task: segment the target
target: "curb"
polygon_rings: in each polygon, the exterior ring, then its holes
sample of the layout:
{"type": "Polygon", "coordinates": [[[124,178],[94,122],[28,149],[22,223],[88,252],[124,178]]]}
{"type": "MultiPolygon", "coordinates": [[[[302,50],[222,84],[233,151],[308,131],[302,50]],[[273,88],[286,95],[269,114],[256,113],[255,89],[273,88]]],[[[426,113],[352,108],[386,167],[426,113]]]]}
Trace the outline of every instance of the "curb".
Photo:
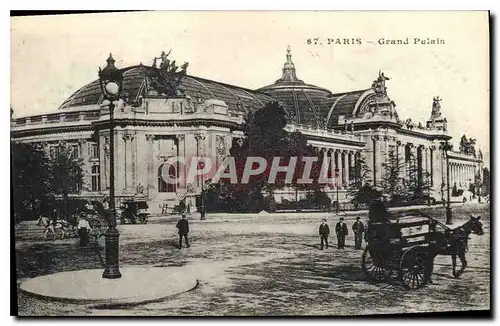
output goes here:
{"type": "MultiPolygon", "coordinates": [[[[38,278],[28,279],[18,285],[18,292],[37,299],[70,304],[79,304],[90,305],[98,309],[129,307],[155,302],[159,302],[174,296],[197,289],[200,285],[199,278],[184,278],[185,286],[179,286],[158,291],[151,291],[143,289],[142,296],[140,291],[119,295],[114,297],[108,297],[109,292],[105,292],[97,297],[92,298],[80,297],[68,293],[53,291],[49,291],[43,290],[38,293],[36,283],[41,284],[46,284],[41,280],[35,281],[35,285],[31,284],[23,288],[22,284],[38,278]]],[[[50,286],[51,282],[49,281],[46,286],[50,286]]],[[[124,284],[119,286],[126,286],[125,282],[124,284]]],[[[45,275],[40,276],[44,277],[45,275]]]]}
{"type": "Polygon", "coordinates": [[[199,288],[201,285],[200,281],[196,278],[196,283],[194,287],[185,291],[180,292],[176,293],[160,298],[141,301],[133,302],[115,302],[93,305],[92,308],[101,310],[106,309],[125,309],[145,304],[161,302],[167,299],[175,297],[185,293],[193,291],[199,288]]]}

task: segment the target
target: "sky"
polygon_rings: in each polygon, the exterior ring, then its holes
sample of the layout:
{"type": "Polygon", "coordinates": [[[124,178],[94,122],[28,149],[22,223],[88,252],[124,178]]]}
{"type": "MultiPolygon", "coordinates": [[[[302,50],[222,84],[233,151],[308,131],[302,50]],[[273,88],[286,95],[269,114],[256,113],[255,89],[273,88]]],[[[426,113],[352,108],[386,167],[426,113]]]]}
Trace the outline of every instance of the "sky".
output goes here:
{"type": "Polygon", "coordinates": [[[188,74],[253,89],[270,84],[280,77],[288,44],[291,48],[298,77],[308,83],[327,88],[334,93],[369,88],[381,69],[390,79],[386,84],[389,97],[394,101],[400,118],[424,123],[430,116],[433,96],[440,96],[443,116],[447,117],[449,133],[454,139],[455,150],[462,134],[475,138],[485,157],[485,163],[489,166],[489,29],[487,12],[335,12],[331,11],[233,12],[159,12],[95,14],[11,18],[11,104],[15,117],[54,112],[67,97],[84,85],[96,79],[98,66],[104,67],[107,56],[112,52],[118,68],[143,63],[149,65],[163,51],[172,50],[170,57],[180,63],[189,61],[188,74]],[[378,44],[381,38],[409,40],[409,45],[378,44]],[[360,44],[328,44],[328,40],[360,38],[360,44]],[[444,44],[414,44],[414,38],[444,40],[444,44]]]}

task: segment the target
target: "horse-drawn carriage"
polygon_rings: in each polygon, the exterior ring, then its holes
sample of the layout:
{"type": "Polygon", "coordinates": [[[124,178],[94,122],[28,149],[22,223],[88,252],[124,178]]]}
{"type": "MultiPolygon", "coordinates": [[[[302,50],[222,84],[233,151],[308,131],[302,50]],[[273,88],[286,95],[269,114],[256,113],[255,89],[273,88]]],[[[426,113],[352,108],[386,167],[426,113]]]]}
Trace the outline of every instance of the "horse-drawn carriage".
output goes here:
{"type": "Polygon", "coordinates": [[[467,265],[465,258],[468,238],[471,233],[479,235],[484,234],[479,217],[471,216],[470,220],[458,227],[452,229],[442,223],[423,213],[417,212],[407,213],[403,215],[393,216],[390,221],[387,213],[386,217],[379,220],[375,219],[369,222],[368,229],[365,235],[367,244],[362,256],[361,268],[372,281],[387,281],[395,272],[400,282],[407,288],[413,290],[419,289],[431,281],[435,256],[440,255],[448,255],[452,257],[453,275],[457,279],[467,265]],[[456,259],[457,255],[461,261],[461,269],[456,272],[456,259]]]}
{"type": "Polygon", "coordinates": [[[122,202],[120,220],[121,224],[138,224],[136,223],[146,224],[148,220],[149,214],[147,211],[149,207],[146,200],[141,198],[132,198],[134,199],[129,199],[122,202]]]}
{"type": "Polygon", "coordinates": [[[388,223],[380,222],[370,223],[366,235],[366,239],[368,244],[363,253],[362,260],[362,269],[369,278],[375,281],[383,281],[387,279],[395,272],[397,272],[397,276],[404,286],[410,289],[417,289],[425,285],[429,280],[432,274],[433,262],[435,255],[435,245],[432,239],[432,233],[435,229],[435,223],[432,219],[419,215],[408,215],[398,217],[395,222],[388,223]]]}

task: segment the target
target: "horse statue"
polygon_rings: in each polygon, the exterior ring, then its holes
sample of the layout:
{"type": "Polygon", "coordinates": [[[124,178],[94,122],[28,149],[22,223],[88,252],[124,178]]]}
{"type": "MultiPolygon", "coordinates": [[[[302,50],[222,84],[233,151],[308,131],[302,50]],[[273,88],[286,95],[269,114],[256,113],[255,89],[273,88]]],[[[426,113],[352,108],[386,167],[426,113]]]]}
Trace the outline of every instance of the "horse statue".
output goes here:
{"type": "Polygon", "coordinates": [[[470,220],[462,225],[452,229],[441,223],[435,220],[432,220],[444,228],[444,232],[432,232],[431,239],[434,243],[432,250],[432,261],[436,255],[447,255],[452,257],[452,266],[453,270],[452,274],[455,278],[459,278],[467,266],[465,254],[468,248],[469,235],[474,234],[480,236],[484,234],[482,223],[480,221],[480,216],[475,217],[471,214],[470,220]],[[461,262],[461,268],[457,273],[456,269],[456,265],[457,255],[461,262]]]}
{"type": "Polygon", "coordinates": [[[70,232],[74,234],[76,233],[75,227],[66,221],[61,219],[57,219],[54,224],[52,220],[45,216],[41,215],[37,221],[37,226],[44,228],[44,240],[46,239],[49,232],[53,234],[53,240],[55,240],[57,235],[56,233],[59,229],[61,232],[61,239],[65,238],[66,234],[70,232]]]}

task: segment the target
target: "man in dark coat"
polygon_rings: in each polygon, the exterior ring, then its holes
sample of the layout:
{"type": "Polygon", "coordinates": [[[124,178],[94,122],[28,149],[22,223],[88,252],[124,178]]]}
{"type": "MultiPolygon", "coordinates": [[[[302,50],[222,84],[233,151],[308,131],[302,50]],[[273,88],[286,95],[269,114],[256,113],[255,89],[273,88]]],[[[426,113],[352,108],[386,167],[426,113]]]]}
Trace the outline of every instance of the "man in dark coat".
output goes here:
{"type": "Polygon", "coordinates": [[[182,214],[182,217],[178,222],[176,226],[178,228],[179,240],[179,249],[183,248],[182,247],[182,238],[184,237],[187,249],[188,248],[190,247],[188,239],[189,228],[189,224],[186,218],[186,214],[182,214]]]}
{"type": "Polygon", "coordinates": [[[348,230],[347,226],[344,222],[344,218],[342,217],[341,217],[339,222],[336,225],[336,232],[338,243],[338,249],[344,249],[345,245],[345,238],[348,234],[348,230]]]}
{"type": "Polygon", "coordinates": [[[364,225],[360,220],[360,216],[356,217],[356,222],[353,224],[352,229],[354,233],[355,239],[355,249],[361,249],[362,243],[362,239],[364,231],[364,225]]]}
{"type": "Polygon", "coordinates": [[[321,240],[321,246],[320,250],[324,250],[323,249],[324,242],[326,244],[326,248],[328,248],[328,237],[330,233],[330,231],[328,226],[326,223],[326,219],[323,219],[323,221],[319,228],[319,233],[321,240]]]}

